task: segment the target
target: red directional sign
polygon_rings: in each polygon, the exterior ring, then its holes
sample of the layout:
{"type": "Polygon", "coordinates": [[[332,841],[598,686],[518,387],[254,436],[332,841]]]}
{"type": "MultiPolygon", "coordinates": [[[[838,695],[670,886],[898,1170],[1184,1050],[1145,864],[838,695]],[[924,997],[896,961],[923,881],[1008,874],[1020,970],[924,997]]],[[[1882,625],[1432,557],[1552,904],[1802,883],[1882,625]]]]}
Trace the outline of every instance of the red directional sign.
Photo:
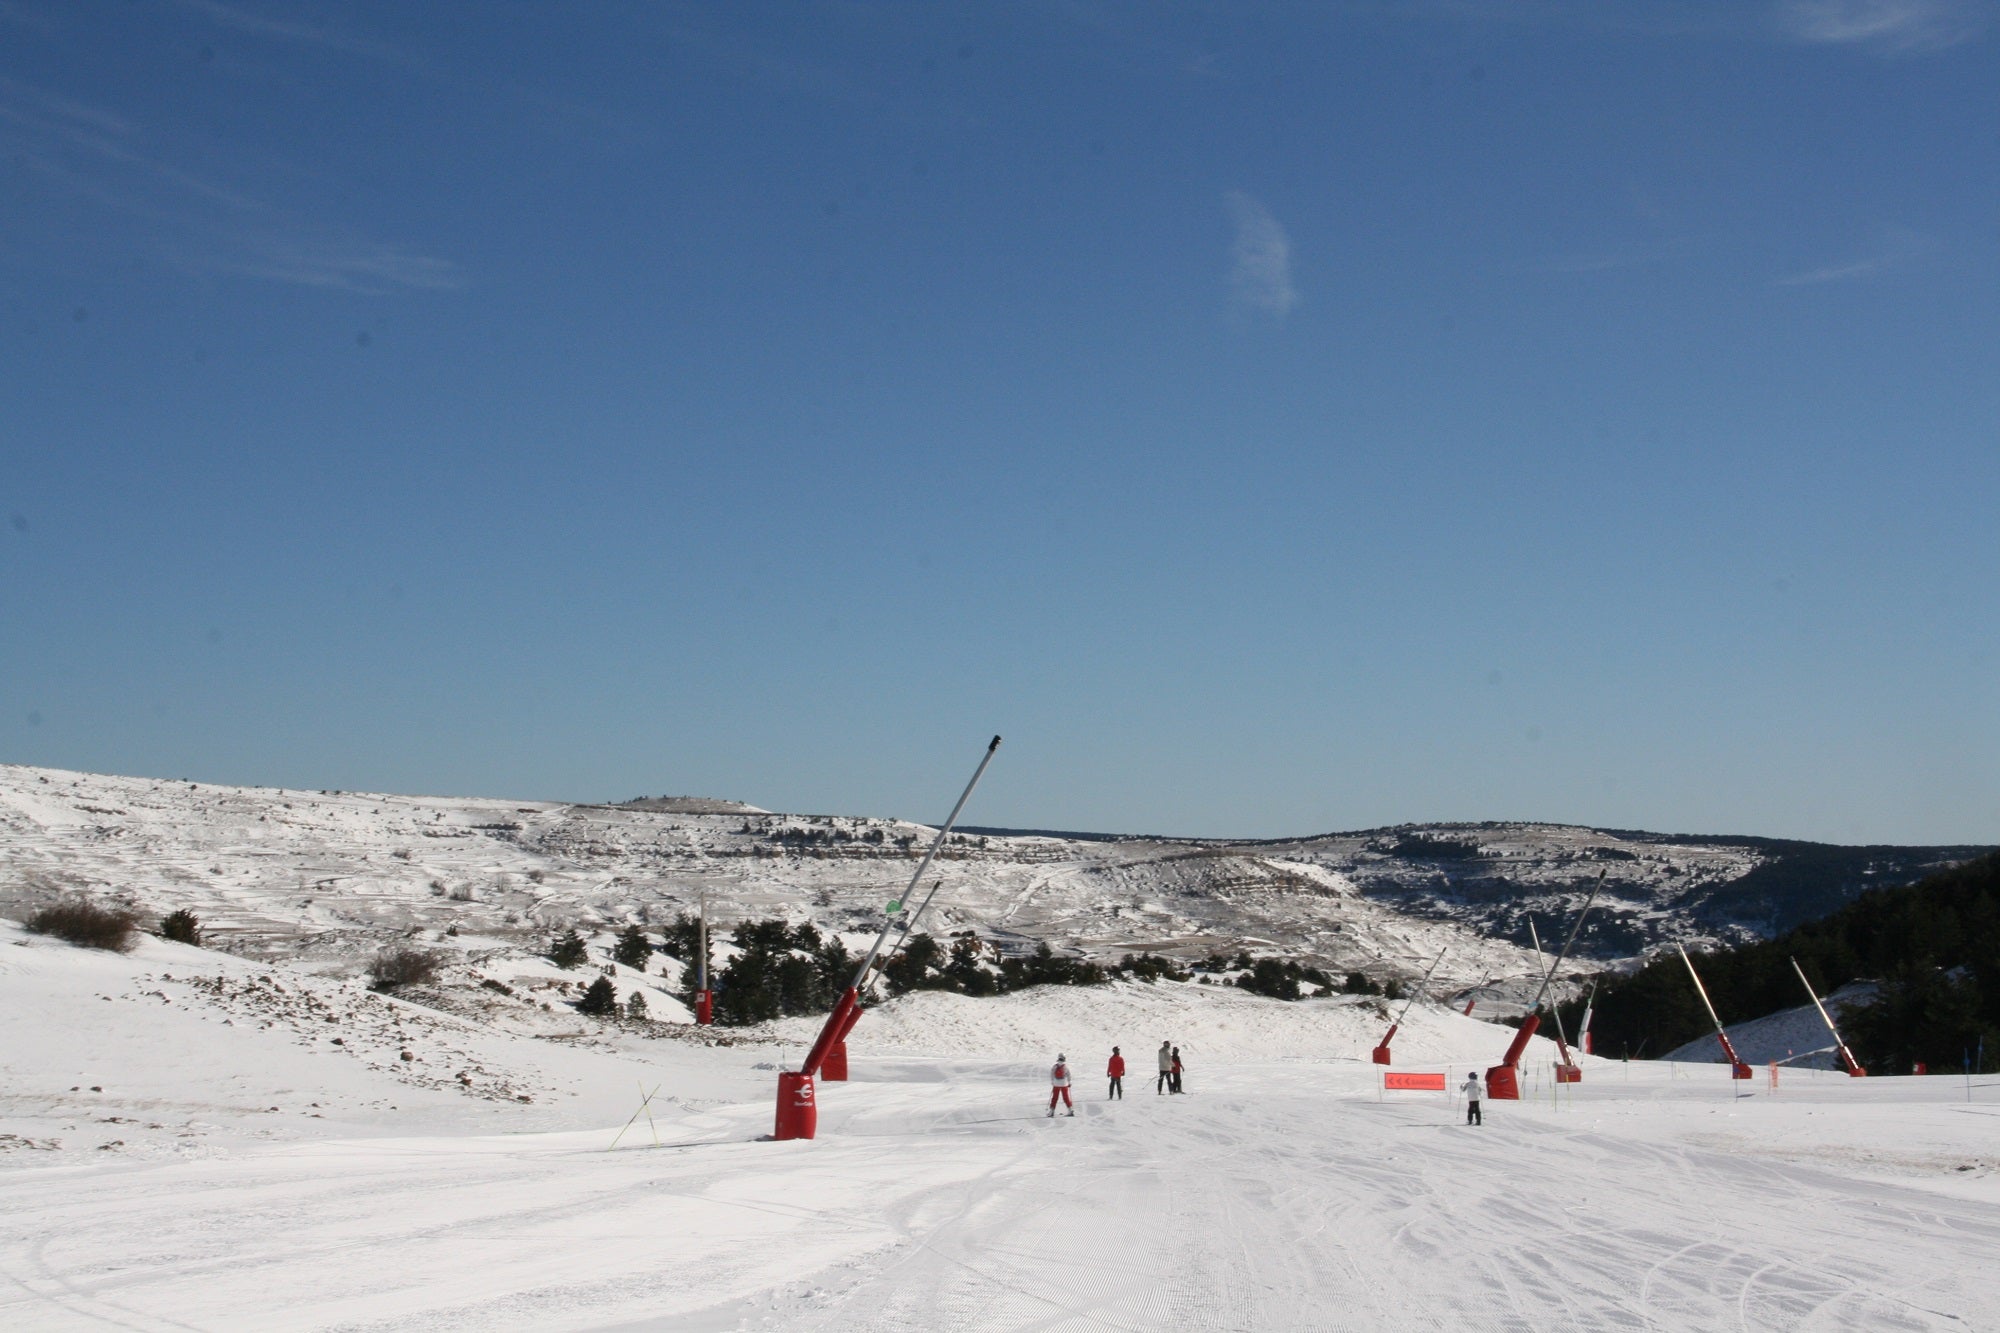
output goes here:
{"type": "Polygon", "coordinates": [[[1413,1090],[1444,1091],[1446,1087],[1446,1075],[1441,1073],[1385,1072],[1383,1076],[1385,1090],[1413,1090]]]}

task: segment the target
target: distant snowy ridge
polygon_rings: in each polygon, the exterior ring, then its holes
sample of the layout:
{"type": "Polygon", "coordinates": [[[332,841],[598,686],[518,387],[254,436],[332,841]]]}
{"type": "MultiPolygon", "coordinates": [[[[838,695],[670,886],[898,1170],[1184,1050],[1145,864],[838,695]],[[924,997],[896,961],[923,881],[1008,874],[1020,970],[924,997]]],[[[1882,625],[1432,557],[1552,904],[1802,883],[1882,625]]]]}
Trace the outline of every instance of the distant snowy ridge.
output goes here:
{"type": "MultiPolygon", "coordinates": [[[[241,787],[0,765],[0,914],[17,915],[69,890],[122,896],[150,913],[190,907],[220,942],[249,953],[308,958],[349,969],[379,945],[406,937],[520,949],[558,926],[609,929],[630,920],[660,922],[706,898],[717,924],[776,914],[854,936],[877,930],[934,830],[908,821],[852,816],[779,814],[706,798],[649,798],[612,806],[241,787]]],[[[1677,940],[1706,945],[1756,937],[1797,904],[1775,898],[1798,847],[1833,856],[1853,883],[1896,882],[1975,849],[1823,849],[1812,845],[1610,832],[1544,823],[1417,825],[1289,840],[1238,841],[955,833],[935,869],[946,888],[924,925],[936,934],[973,929],[1008,951],[1043,943],[1106,960],[1146,949],[1191,957],[1245,951],[1309,959],[1330,970],[1411,979],[1449,945],[1437,990],[1479,997],[1483,1014],[1503,1013],[1529,999],[1540,973],[1527,945],[1531,920],[1552,950],[1602,871],[1606,885],[1579,944],[1578,972],[1677,940]]]]}

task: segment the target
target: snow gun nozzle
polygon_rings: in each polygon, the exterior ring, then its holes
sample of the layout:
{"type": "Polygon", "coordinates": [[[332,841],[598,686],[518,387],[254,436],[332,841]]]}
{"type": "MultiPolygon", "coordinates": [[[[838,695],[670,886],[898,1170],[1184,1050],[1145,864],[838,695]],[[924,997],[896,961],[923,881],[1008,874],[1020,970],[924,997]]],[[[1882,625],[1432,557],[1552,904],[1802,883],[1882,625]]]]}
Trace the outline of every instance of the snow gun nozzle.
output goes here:
{"type": "Polygon", "coordinates": [[[996,734],[992,739],[988,748],[989,753],[995,751],[1000,745],[1002,741],[1002,737],[996,734]]]}

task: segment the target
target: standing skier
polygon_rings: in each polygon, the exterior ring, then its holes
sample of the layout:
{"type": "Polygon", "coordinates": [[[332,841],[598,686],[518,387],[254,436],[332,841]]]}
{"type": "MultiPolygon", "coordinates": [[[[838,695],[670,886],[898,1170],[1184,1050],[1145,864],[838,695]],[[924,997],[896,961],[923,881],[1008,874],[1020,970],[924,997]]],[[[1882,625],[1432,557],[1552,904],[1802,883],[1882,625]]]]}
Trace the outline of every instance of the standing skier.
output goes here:
{"type": "Polygon", "coordinates": [[[1108,1099],[1116,1098],[1122,1100],[1122,1081],[1125,1071],[1125,1063],[1118,1047],[1114,1046],[1108,1063],[1107,1074],[1109,1081],[1108,1099]]]}
{"type": "Polygon", "coordinates": [[[1481,1105],[1484,1089],[1480,1074],[1475,1070],[1470,1072],[1462,1088],[1467,1100],[1467,1125],[1483,1125],[1481,1105]]]}
{"type": "Polygon", "coordinates": [[[1169,1084],[1169,1092],[1177,1094],[1184,1092],[1182,1084],[1183,1066],[1178,1048],[1174,1047],[1171,1052],[1171,1060],[1169,1084]]]}
{"type": "Polygon", "coordinates": [[[1172,1076],[1174,1059],[1170,1041],[1163,1041],[1160,1046],[1157,1059],[1158,1075],[1156,1082],[1156,1095],[1164,1094],[1167,1090],[1172,1076]]]}
{"type": "Polygon", "coordinates": [[[1074,1117],[1074,1109],[1070,1094],[1071,1077],[1066,1062],[1066,1056],[1059,1054],[1056,1062],[1052,1069],[1052,1090],[1048,1113],[1051,1118],[1055,1115],[1055,1108],[1059,1099],[1068,1109],[1068,1115],[1074,1117]]]}

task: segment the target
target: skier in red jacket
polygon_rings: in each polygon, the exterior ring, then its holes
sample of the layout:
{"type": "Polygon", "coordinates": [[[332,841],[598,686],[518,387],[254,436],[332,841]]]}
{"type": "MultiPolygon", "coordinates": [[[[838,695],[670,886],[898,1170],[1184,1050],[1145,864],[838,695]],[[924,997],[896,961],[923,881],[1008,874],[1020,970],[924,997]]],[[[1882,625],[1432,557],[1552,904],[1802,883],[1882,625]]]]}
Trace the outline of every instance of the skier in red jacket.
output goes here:
{"type": "Polygon", "coordinates": [[[1125,1063],[1118,1047],[1114,1046],[1108,1065],[1109,1090],[1107,1099],[1115,1098],[1122,1100],[1122,1081],[1125,1071],[1125,1063]]]}
{"type": "Polygon", "coordinates": [[[1059,1054],[1056,1062],[1052,1069],[1052,1090],[1048,1113],[1048,1117],[1053,1117],[1058,1099],[1068,1108],[1068,1115],[1074,1117],[1074,1109],[1070,1094],[1071,1077],[1066,1062],[1066,1056],[1059,1054]]]}

